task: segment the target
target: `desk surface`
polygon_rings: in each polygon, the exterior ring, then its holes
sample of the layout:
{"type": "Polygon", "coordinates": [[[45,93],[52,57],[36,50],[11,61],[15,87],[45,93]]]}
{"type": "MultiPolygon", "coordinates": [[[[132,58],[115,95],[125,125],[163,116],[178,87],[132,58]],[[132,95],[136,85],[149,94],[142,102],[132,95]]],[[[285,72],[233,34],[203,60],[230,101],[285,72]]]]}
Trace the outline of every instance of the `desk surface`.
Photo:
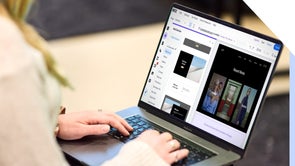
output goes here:
{"type": "MultiPolygon", "coordinates": [[[[63,104],[73,111],[89,109],[101,109],[109,111],[117,111],[137,104],[147,74],[162,30],[163,24],[159,23],[144,26],[100,33],[61,39],[50,41],[50,46],[59,64],[74,86],[75,90],[63,89],[63,104]]],[[[268,95],[272,95],[289,92],[289,77],[283,77],[278,79],[274,79],[269,90],[268,95]]],[[[278,70],[288,70],[289,66],[289,57],[288,50],[285,49],[278,65],[278,70]]],[[[262,25],[258,31],[265,32],[262,25]]],[[[249,27],[252,26],[254,25],[249,23],[249,27]]]]}

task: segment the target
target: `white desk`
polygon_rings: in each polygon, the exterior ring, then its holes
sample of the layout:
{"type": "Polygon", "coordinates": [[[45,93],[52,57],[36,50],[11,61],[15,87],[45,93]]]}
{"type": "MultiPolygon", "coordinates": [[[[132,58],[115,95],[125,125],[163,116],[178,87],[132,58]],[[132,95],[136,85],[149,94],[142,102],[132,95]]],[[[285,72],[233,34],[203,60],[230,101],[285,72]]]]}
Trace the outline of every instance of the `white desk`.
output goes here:
{"type": "MultiPolygon", "coordinates": [[[[163,23],[144,26],[93,34],[50,41],[50,46],[59,64],[63,69],[75,88],[75,90],[63,89],[63,103],[69,110],[74,111],[89,109],[91,110],[101,108],[108,111],[117,111],[127,107],[136,105],[138,101],[147,74],[162,30],[163,23]]],[[[271,95],[287,92],[289,91],[289,78],[285,77],[273,81],[268,94],[271,95]]],[[[285,51],[280,61],[278,69],[285,69],[289,67],[289,55],[285,51]]],[[[263,28],[261,31],[265,31],[263,28]]]]}

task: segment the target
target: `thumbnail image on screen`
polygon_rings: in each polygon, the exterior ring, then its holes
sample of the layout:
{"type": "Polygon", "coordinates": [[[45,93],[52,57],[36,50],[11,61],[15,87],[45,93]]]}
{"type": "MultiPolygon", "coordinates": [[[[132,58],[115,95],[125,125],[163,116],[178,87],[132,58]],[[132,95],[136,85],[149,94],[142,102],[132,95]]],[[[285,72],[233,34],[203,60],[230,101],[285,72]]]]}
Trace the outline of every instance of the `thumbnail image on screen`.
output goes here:
{"type": "Polygon", "coordinates": [[[197,56],[192,55],[183,51],[180,51],[180,53],[175,67],[174,72],[175,73],[181,76],[193,81],[197,83],[199,83],[201,77],[204,71],[204,68],[206,64],[206,60],[203,59],[197,56]]]}

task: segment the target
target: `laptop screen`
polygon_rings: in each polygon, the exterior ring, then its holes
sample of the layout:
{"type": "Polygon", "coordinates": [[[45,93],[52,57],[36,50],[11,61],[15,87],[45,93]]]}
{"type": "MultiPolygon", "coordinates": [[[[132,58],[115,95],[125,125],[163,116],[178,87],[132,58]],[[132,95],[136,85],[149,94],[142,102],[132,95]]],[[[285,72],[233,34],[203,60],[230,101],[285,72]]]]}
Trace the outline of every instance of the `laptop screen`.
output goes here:
{"type": "Polygon", "coordinates": [[[244,149],[265,94],[279,55],[283,46],[280,41],[265,36],[222,21],[195,11],[174,5],[171,10],[163,31],[140,101],[152,106],[166,113],[190,124],[240,148],[244,149]]]}

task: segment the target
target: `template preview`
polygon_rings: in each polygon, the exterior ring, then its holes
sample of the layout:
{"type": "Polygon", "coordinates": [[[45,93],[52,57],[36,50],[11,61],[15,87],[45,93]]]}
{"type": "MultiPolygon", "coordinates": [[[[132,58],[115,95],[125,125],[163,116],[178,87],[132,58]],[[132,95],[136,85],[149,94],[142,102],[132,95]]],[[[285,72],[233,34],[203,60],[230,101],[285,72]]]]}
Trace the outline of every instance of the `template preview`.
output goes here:
{"type": "Polygon", "coordinates": [[[280,45],[256,37],[243,32],[206,19],[185,12],[177,9],[171,9],[173,10],[167,22],[157,49],[144,90],[141,97],[142,101],[160,110],[224,140],[243,149],[246,143],[258,109],[257,105],[262,101],[262,95],[266,89],[267,84],[264,82],[269,78],[277,56],[280,45]]]}

